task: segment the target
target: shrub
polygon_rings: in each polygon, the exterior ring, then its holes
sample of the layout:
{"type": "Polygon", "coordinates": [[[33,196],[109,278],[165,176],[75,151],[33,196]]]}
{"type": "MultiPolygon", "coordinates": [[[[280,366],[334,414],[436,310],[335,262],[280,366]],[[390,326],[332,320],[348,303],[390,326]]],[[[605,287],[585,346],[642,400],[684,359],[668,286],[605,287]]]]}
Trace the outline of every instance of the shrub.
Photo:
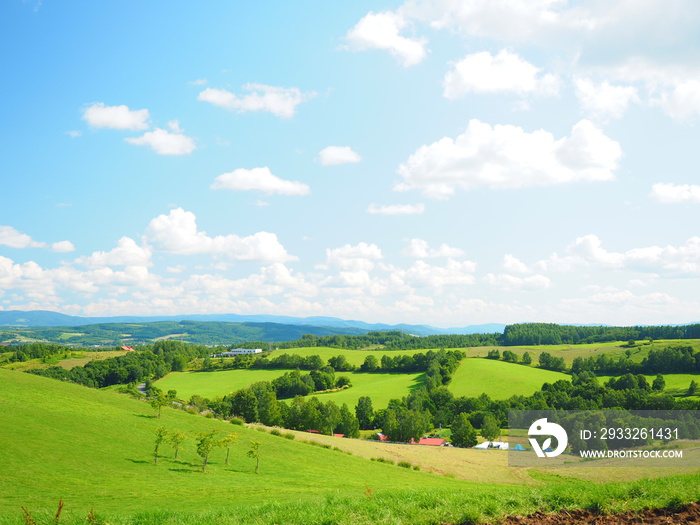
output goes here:
{"type": "Polygon", "coordinates": [[[412,466],[411,463],[410,463],[406,461],[400,461],[398,464],[399,467],[408,468],[406,469],[411,469],[412,466]]]}
{"type": "Polygon", "coordinates": [[[294,440],[296,436],[292,433],[286,433],[282,435],[284,436],[283,437],[290,440],[294,440]]]}
{"type": "Polygon", "coordinates": [[[420,466],[418,465],[414,465],[413,468],[414,471],[420,471],[420,466]]]}
{"type": "Polygon", "coordinates": [[[242,426],[244,425],[244,423],[243,419],[236,417],[232,417],[230,421],[232,424],[242,426]]]}
{"type": "Polygon", "coordinates": [[[393,465],[395,465],[395,461],[393,460],[381,457],[379,458],[372,458],[373,461],[376,461],[382,463],[393,465]]]}
{"type": "Polygon", "coordinates": [[[270,429],[270,434],[276,436],[281,437],[282,435],[282,433],[277,429],[272,429],[271,431],[270,429]]]}

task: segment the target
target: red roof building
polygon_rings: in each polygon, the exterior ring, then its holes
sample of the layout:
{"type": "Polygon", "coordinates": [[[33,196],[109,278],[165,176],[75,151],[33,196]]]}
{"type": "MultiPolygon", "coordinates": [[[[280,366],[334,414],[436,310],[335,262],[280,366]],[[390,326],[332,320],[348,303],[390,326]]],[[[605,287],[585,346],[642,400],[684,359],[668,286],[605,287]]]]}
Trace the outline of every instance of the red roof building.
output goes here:
{"type": "Polygon", "coordinates": [[[133,352],[135,351],[132,347],[128,346],[122,346],[121,349],[125,351],[133,352]]]}

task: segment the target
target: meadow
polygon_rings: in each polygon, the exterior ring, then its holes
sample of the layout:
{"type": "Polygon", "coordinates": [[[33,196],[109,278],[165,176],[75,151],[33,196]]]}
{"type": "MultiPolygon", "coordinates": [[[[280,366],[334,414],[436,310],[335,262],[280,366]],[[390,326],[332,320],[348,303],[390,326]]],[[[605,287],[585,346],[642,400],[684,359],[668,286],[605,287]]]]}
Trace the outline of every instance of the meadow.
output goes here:
{"type": "Polygon", "coordinates": [[[546,382],[552,383],[561,379],[570,380],[570,376],[566,374],[497,360],[478,358],[467,358],[461,363],[448,387],[455,396],[477,397],[484,392],[493,399],[507,399],[514,395],[530,395],[541,388],[542,384],[546,382]]]}
{"type": "Polygon", "coordinates": [[[504,465],[502,451],[480,451],[383,444],[294,433],[294,440],[168,408],[159,420],[150,405],[127,396],[0,369],[0,431],[3,453],[0,457],[0,525],[29,524],[21,508],[25,507],[37,523],[83,524],[93,508],[92,522],[118,525],[261,524],[265,523],[310,524],[394,524],[471,523],[494,520],[505,514],[525,514],[536,510],[557,511],[566,508],[588,508],[611,511],[670,505],[700,499],[700,474],[683,474],[654,480],[642,479],[602,484],[534,470],[510,469],[504,465]],[[236,431],[239,441],[232,446],[229,466],[224,464],[224,449],[214,449],[206,473],[201,472],[201,458],[193,451],[196,432],[216,431],[220,437],[236,431]],[[170,446],[162,444],[158,464],[153,464],[154,431],[158,426],[184,431],[189,437],[177,461],[170,446]],[[260,474],[255,474],[253,460],[247,456],[251,439],[260,442],[261,459],[260,474]],[[380,457],[412,462],[420,471],[369,460],[380,457]],[[66,503],[59,520],[53,520],[59,499],[66,503]],[[304,441],[329,440],[325,448],[304,441]]]}

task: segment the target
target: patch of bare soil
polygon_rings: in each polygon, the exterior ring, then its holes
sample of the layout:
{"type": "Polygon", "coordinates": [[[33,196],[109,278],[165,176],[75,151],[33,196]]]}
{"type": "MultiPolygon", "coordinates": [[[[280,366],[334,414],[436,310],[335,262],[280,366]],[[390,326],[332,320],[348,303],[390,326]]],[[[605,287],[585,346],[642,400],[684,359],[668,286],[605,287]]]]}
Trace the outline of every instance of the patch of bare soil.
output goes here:
{"type": "Polygon", "coordinates": [[[700,503],[695,502],[678,508],[656,508],[635,512],[629,511],[624,513],[609,515],[602,515],[591,511],[581,510],[565,511],[554,514],[538,512],[528,516],[510,516],[501,521],[499,525],[567,525],[572,524],[595,525],[616,525],[639,524],[665,525],[672,524],[700,524],[700,503]]]}

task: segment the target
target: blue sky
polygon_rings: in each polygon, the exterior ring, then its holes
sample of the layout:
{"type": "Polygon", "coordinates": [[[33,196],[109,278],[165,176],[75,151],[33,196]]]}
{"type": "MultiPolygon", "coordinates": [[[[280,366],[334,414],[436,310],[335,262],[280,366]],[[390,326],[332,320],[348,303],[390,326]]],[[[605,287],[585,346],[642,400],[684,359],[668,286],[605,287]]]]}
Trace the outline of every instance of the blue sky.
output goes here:
{"type": "Polygon", "coordinates": [[[700,5],[693,1],[413,0],[378,3],[179,1],[174,2],[9,0],[0,5],[1,124],[0,309],[45,309],[86,316],[214,313],[324,315],[375,322],[400,322],[455,326],[492,322],[651,324],[700,322],[700,254],[698,156],[700,104],[700,5]]]}

